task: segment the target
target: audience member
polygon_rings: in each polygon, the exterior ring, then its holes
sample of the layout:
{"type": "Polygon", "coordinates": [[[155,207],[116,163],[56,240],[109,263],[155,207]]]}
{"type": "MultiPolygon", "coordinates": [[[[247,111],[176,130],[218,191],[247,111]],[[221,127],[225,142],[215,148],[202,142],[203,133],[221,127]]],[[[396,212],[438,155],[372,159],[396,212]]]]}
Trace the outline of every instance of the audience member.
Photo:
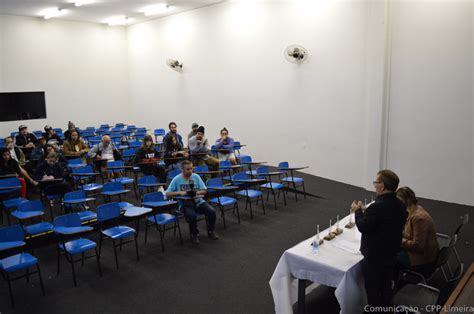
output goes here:
{"type": "Polygon", "coordinates": [[[10,153],[9,149],[5,147],[0,149],[0,153],[2,158],[0,162],[0,175],[16,175],[20,181],[22,186],[20,190],[21,197],[26,198],[26,184],[25,179],[29,181],[34,186],[38,185],[38,183],[30,177],[28,173],[20,166],[16,160],[12,159],[10,153]]]}
{"type": "Polygon", "coordinates": [[[155,146],[151,135],[146,135],[144,138],[142,147],[137,150],[135,157],[134,163],[138,164],[144,175],[153,175],[158,178],[159,182],[166,183],[166,173],[165,168],[159,165],[160,154],[157,150],[155,146]],[[151,160],[151,162],[146,162],[147,160],[151,160]]]}
{"type": "Polygon", "coordinates": [[[165,135],[163,139],[163,143],[165,143],[169,137],[173,136],[176,137],[177,140],[179,144],[183,147],[184,147],[183,141],[181,135],[177,133],[177,124],[174,122],[170,122],[169,125],[169,132],[165,135]]]}
{"type": "Polygon", "coordinates": [[[212,170],[217,170],[219,166],[219,161],[214,157],[209,155],[210,151],[208,141],[204,136],[205,132],[205,127],[201,126],[197,128],[196,135],[192,136],[189,140],[189,150],[190,154],[197,154],[196,156],[192,156],[192,160],[195,165],[202,165],[206,164],[212,170]]]}
{"type": "Polygon", "coordinates": [[[182,145],[180,144],[175,136],[169,136],[164,143],[165,147],[164,162],[167,167],[168,171],[180,168],[181,162],[184,158],[188,157],[188,153],[184,149],[182,145]]]}
{"type": "Polygon", "coordinates": [[[14,145],[12,137],[6,137],[5,140],[5,147],[9,149],[12,160],[13,159],[18,162],[21,167],[25,166],[26,160],[25,156],[21,149],[20,149],[14,145]]]}
{"type": "Polygon", "coordinates": [[[195,121],[192,125],[192,129],[190,133],[189,133],[187,137],[187,138],[189,142],[189,139],[197,134],[197,129],[198,131],[199,126],[195,121]]]}
{"type": "Polygon", "coordinates": [[[234,139],[228,136],[228,131],[225,127],[220,131],[221,137],[215,142],[215,147],[218,151],[218,157],[219,161],[223,161],[228,160],[234,165],[237,164],[236,159],[233,148],[234,146],[234,139]]]}
{"type": "Polygon", "coordinates": [[[37,140],[34,134],[28,132],[27,126],[23,125],[19,125],[19,134],[16,135],[15,140],[15,145],[23,150],[26,160],[30,160],[31,154],[32,151],[36,144],[37,140]]]}
{"type": "Polygon", "coordinates": [[[402,187],[397,190],[396,196],[406,205],[408,216],[404,229],[401,245],[402,250],[399,254],[399,263],[401,267],[418,272],[427,277],[434,271],[436,261],[439,251],[439,245],[437,239],[435,227],[433,220],[429,213],[419,204],[414,191],[407,187],[402,187]]]}
{"type": "Polygon", "coordinates": [[[74,123],[70,121],[68,123],[68,128],[64,133],[65,140],[69,140],[71,136],[71,132],[74,130],[79,131],[76,128],[74,123]]]}
{"type": "Polygon", "coordinates": [[[88,154],[91,159],[95,159],[99,163],[98,166],[103,173],[107,170],[107,162],[111,161],[120,160],[122,159],[121,154],[115,146],[111,141],[111,138],[107,135],[102,136],[102,142],[92,147],[88,154]]]}
{"type": "Polygon", "coordinates": [[[50,125],[46,125],[44,128],[45,132],[43,133],[43,137],[46,140],[47,144],[55,145],[59,147],[59,145],[62,145],[63,143],[62,139],[59,136],[53,129],[50,125]]]}
{"type": "Polygon", "coordinates": [[[57,194],[62,195],[68,192],[72,191],[71,186],[65,181],[66,177],[62,166],[58,162],[58,158],[56,152],[50,152],[46,157],[45,161],[41,162],[36,169],[34,177],[38,180],[43,190],[46,195],[55,195],[57,194]]]}
{"type": "Polygon", "coordinates": [[[88,152],[88,148],[84,142],[82,138],[80,138],[79,133],[77,130],[72,130],[71,132],[70,130],[70,135],[69,139],[66,140],[63,145],[63,152],[65,157],[77,157],[75,158],[83,157],[88,152]]]}
{"type": "Polygon", "coordinates": [[[207,217],[208,225],[208,237],[213,240],[217,240],[219,236],[214,232],[216,217],[216,213],[214,208],[205,201],[203,199],[207,192],[206,186],[198,174],[193,174],[193,166],[192,162],[186,160],[182,162],[182,173],[179,175],[173,178],[166,192],[166,197],[184,196],[188,196],[191,198],[187,200],[178,200],[180,210],[184,215],[186,220],[189,225],[191,236],[191,240],[193,244],[200,244],[199,235],[199,231],[197,225],[197,213],[203,214],[207,217]]]}
{"type": "Polygon", "coordinates": [[[355,213],[356,224],[362,235],[360,251],[364,257],[362,264],[368,301],[368,305],[379,308],[382,313],[386,311],[390,301],[392,292],[391,282],[402,238],[403,227],[405,223],[407,215],[405,205],[397,198],[395,193],[399,183],[399,178],[395,173],[389,170],[381,170],[377,174],[375,181],[373,183],[377,196],[375,202],[366,208],[361,201],[352,203],[351,208],[355,213]]]}

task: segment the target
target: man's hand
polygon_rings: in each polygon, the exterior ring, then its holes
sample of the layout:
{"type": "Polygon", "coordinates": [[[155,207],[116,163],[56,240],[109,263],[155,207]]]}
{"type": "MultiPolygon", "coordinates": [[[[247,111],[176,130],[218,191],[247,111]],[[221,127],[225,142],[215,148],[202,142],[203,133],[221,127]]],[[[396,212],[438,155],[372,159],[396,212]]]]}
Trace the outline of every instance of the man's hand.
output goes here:
{"type": "Polygon", "coordinates": [[[363,213],[364,211],[365,213],[365,208],[362,202],[360,201],[356,201],[354,200],[351,205],[351,211],[354,212],[357,210],[361,209],[363,213]]]}
{"type": "Polygon", "coordinates": [[[26,148],[33,148],[35,146],[33,142],[29,142],[31,143],[26,144],[25,147],[26,148]]]}

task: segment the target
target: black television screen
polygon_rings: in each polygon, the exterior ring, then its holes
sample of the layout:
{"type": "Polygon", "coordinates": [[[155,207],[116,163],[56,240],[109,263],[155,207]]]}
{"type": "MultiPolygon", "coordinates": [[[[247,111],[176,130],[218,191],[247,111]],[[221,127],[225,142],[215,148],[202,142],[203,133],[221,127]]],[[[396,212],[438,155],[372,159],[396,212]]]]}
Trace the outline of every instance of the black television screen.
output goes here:
{"type": "Polygon", "coordinates": [[[0,93],[0,121],[15,121],[19,120],[42,119],[46,118],[45,92],[9,92],[5,93],[0,93]]]}

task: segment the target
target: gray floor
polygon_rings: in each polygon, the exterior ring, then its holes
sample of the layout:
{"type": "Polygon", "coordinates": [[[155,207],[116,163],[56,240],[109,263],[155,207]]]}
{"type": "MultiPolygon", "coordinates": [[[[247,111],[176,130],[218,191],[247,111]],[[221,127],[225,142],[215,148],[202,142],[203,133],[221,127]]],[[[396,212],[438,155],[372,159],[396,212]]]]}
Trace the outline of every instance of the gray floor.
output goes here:
{"type": "MultiPolygon", "coordinates": [[[[277,211],[271,202],[266,203],[267,215],[263,215],[261,210],[255,209],[252,220],[241,202],[241,225],[231,212],[227,212],[227,229],[223,229],[222,221],[218,217],[217,230],[221,238],[217,241],[212,241],[202,236],[202,244],[198,247],[190,245],[187,225],[182,221],[184,245],[180,245],[178,240],[170,233],[165,236],[166,252],[161,252],[158,233],[152,228],[147,245],[143,244],[143,232],[139,238],[140,262],[136,261],[133,245],[125,246],[119,257],[120,270],[115,269],[112,247],[105,244],[102,257],[103,277],[99,278],[94,260],[88,260],[83,268],[77,271],[78,287],[74,288],[70,266],[63,260],[61,275],[56,277],[56,251],[53,244],[41,245],[34,250],[34,255],[38,257],[42,266],[47,295],[42,297],[35,277],[27,284],[20,280],[13,285],[17,307],[14,312],[10,308],[6,283],[0,284],[0,313],[227,313],[274,313],[274,305],[268,282],[283,251],[314,234],[316,224],[324,224],[337,215],[346,215],[353,199],[370,199],[370,193],[360,188],[308,175],[302,175],[306,181],[307,191],[322,198],[312,197],[296,202],[291,194],[286,207],[280,198],[277,211]]],[[[421,204],[427,208],[434,218],[439,232],[452,233],[458,224],[460,216],[467,212],[474,214],[473,207],[421,199],[421,204]]],[[[339,309],[333,293],[334,288],[320,287],[307,296],[307,313],[338,313],[339,309]]],[[[469,265],[474,259],[474,252],[472,248],[474,229],[468,225],[458,246],[462,259],[469,265]]],[[[97,232],[86,236],[97,239],[97,232]]],[[[204,235],[203,222],[200,227],[204,235]]]]}

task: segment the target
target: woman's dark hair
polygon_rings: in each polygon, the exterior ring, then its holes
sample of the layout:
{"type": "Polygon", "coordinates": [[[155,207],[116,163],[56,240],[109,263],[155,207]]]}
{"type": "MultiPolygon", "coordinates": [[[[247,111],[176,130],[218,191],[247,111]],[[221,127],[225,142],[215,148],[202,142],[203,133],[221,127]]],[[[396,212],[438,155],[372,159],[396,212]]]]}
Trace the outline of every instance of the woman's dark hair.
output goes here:
{"type": "Polygon", "coordinates": [[[3,159],[3,155],[5,152],[9,152],[10,153],[9,149],[5,147],[1,148],[0,149],[0,158],[3,159]]]}
{"type": "Polygon", "coordinates": [[[48,152],[48,148],[50,147],[54,149],[52,150],[55,150],[53,145],[49,144],[45,144],[43,150],[44,158],[48,158],[47,157],[49,153],[48,152]]]}
{"type": "Polygon", "coordinates": [[[227,131],[225,132],[229,133],[228,129],[224,127],[224,129],[223,127],[220,131],[221,135],[223,131],[227,131]]]}
{"type": "Polygon", "coordinates": [[[151,141],[152,143],[151,149],[152,147],[154,150],[154,145],[152,136],[150,135],[146,135],[143,140],[142,144],[142,148],[145,149],[147,149],[146,142],[151,141]]]}

